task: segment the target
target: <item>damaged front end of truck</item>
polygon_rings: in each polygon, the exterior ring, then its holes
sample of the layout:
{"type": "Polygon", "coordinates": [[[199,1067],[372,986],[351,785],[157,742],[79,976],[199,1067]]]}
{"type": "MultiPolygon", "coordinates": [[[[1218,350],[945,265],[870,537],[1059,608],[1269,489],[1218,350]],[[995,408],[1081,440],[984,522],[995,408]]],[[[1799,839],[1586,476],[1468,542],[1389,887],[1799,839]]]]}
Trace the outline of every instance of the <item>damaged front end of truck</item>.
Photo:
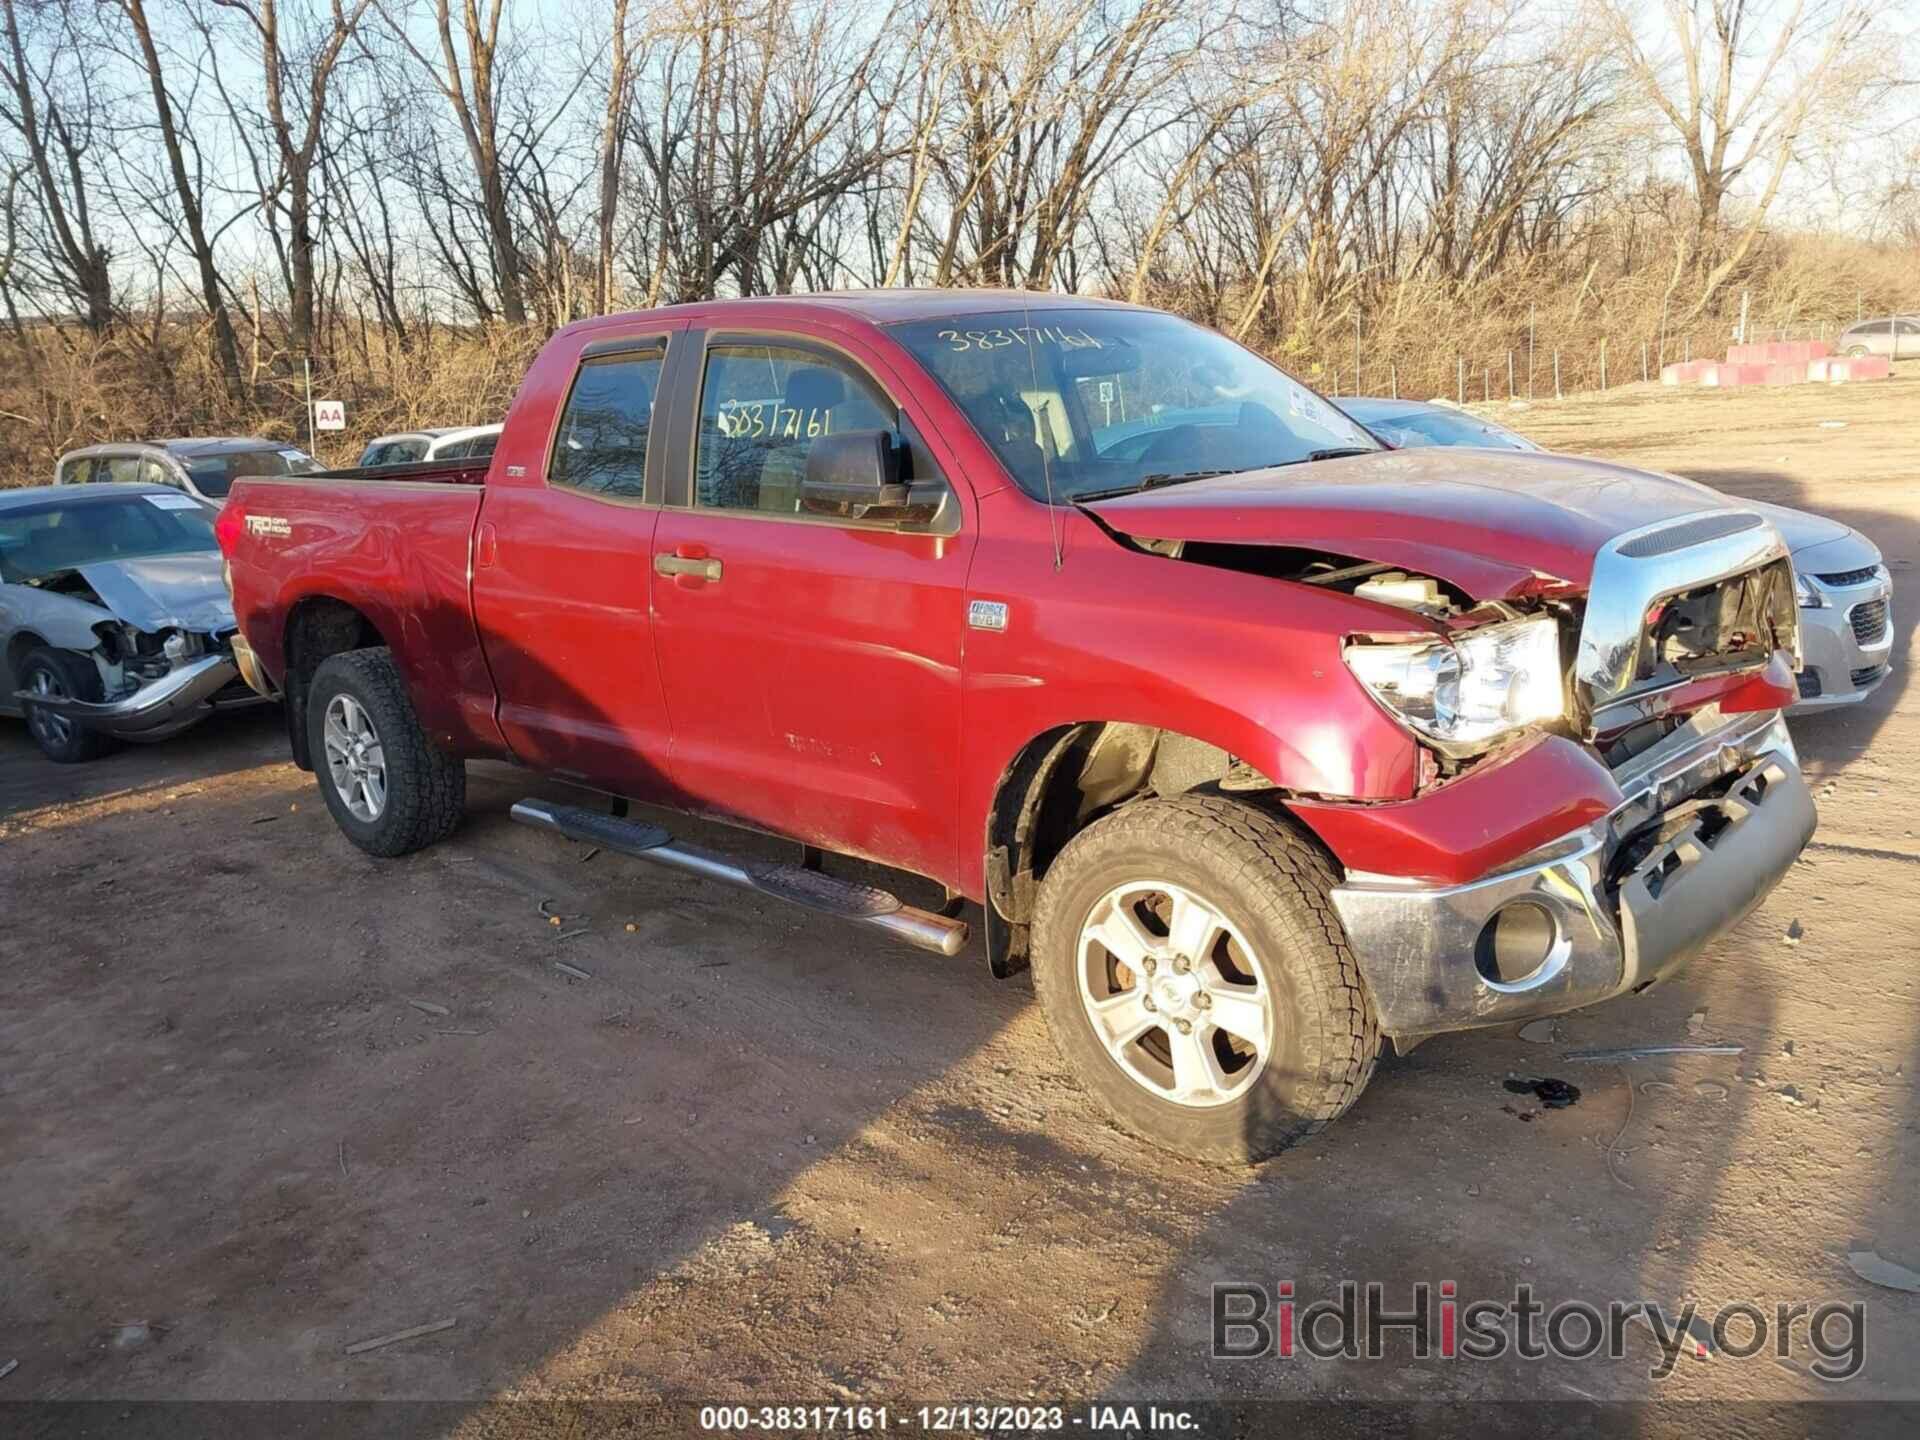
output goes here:
{"type": "MultiPolygon", "coordinates": [[[[1332,893],[1382,1028],[1402,1050],[1430,1035],[1560,1013],[1643,989],[1668,976],[1746,916],[1776,884],[1813,835],[1816,814],[1781,710],[1793,701],[1798,652],[1793,572],[1784,543],[1762,516],[1735,508],[1677,515],[1625,532],[1552,569],[1447,547],[1431,539],[1342,537],[1308,547],[1224,539],[1202,524],[1191,537],[1125,533],[1127,543],[1169,558],[1283,579],[1372,602],[1376,620],[1344,635],[1340,655],[1359,684],[1418,744],[1418,777],[1407,799],[1288,794],[1284,802],[1331,850],[1346,872],[1332,893]]],[[[1122,534],[1132,519],[1109,512],[1097,518],[1122,534]]]]}

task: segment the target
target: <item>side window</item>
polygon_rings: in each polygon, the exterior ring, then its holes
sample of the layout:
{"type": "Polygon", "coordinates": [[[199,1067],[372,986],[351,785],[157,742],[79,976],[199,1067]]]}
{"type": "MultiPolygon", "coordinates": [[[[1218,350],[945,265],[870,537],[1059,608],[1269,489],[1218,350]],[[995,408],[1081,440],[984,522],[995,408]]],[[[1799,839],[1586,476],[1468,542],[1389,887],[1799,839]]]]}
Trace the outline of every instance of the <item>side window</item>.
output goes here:
{"type": "Polygon", "coordinates": [[[171,475],[158,461],[148,458],[141,461],[138,478],[142,484],[167,485],[179,488],[171,475]]]}
{"type": "Polygon", "coordinates": [[[696,455],[696,505],[803,517],[799,493],[809,451],[821,437],[858,430],[897,428],[897,411],[862,373],[846,361],[814,350],[760,343],[719,344],[709,348],[701,400],[696,455]]]}
{"type": "Polygon", "coordinates": [[[129,483],[140,479],[140,459],[136,456],[110,456],[102,459],[99,466],[100,473],[97,478],[116,483],[129,483]]]}
{"type": "Polygon", "coordinates": [[[468,457],[475,459],[486,459],[491,457],[496,449],[499,437],[497,433],[478,437],[468,443],[468,457]]]}
{"type": "Polygon", "coordinates": [[[548,472],[549,484],[600,496],[639,499],[644,497],[645,466],[654,403],[665,351],[657,349],[588,361],[582,365],[566,405],[548,472]]]}
{"type": "Polygon", "coordinates": [[[61,468],[60,484],[88,484],[93,478],[93,462],[91,458],[84,457],[67,461],[61,468]]]}

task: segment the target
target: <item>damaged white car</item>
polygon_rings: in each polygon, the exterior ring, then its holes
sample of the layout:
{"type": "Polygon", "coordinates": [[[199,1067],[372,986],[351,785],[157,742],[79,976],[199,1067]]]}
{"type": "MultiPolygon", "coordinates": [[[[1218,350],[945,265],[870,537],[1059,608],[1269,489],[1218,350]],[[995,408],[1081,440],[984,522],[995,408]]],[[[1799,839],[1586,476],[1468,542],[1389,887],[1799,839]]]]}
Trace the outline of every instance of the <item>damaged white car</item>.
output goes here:
{"type": "Polygon", "coordinates": [[[0,712],[24,716],[34,741],[50,760],[71,764],[96,758],[123,740],[151,741],[168,738],[225,706],[263,703],[239,679],[230,646],[235,625],[207,506],[177,491],[155,485],[107,484],[84,487],[43,487],[0,492],[0,712]]]}

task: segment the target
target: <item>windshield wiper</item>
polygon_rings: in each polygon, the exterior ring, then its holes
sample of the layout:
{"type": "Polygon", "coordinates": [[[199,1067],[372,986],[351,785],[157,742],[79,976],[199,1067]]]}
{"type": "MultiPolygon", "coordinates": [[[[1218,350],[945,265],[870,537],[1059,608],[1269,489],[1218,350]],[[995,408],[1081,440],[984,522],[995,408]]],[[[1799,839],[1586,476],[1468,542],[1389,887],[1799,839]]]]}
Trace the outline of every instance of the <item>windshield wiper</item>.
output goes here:
{"type": "Polygon", "coordinates": [[[1256,467],[1201,469],[1183,472],[1154,472],[1143,476],[1131,484],[1079,494],[1072,497],[1075,504],[1103,500],[1200,479],[1240,473],[1256,467]]]}
{"type": "Polygon", "coordinates": [[[1368,447],[1348,446],[1318,449],[1310,452],[1304,459],[1309,462],[1327,460],[1352,456],[1379,453],[1379,447],[1368,447]]]}

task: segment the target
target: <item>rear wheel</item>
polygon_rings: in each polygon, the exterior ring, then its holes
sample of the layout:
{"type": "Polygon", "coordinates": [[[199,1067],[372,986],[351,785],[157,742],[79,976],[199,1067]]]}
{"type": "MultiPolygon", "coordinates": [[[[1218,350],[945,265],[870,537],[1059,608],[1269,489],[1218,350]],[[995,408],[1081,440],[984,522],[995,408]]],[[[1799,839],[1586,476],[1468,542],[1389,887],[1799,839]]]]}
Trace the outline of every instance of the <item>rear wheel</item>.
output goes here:
{"type": "Polygon", "coordinates": [[[1867,356],[1871,353],[1868,347],[1861,345],[1854,345],[1849,348],[1846,353],[1850,358],[1862,358],[1867,356]]]}
{"type": "Polygon", "coordinates": [[[1281,818],[1217,796],[1188,796],[1135,804],[1090,826],[1068,844],[1046,873],[1038,896],[1033,949],[1034,983],[1055,1042],[1125,1127],[1170,1150],[1214,1162],[1247,1163],[1274,1154],[1318,1131],[1352,1104],[1371,1077],[1381,1041],[1329,893],[1335,876],[1314,843],[1281,818]]]}
{"type": "MultiPolygon", "coordinates": [[[[27,652],[18,680],[21,688],[48,699],[73,699],[95,702],[103,700],[104,692],[99,672],[90,659],[72,652],[43,647],[27,652]]],[[[41,707],[29,699],[21,702],[30,733],[43,754],[55,763],[81,763],[98,758],[117,748],[115,739],[41,707]]]]}
{"type": "Polygon", "coordinates": [[[390,650],[382,647],[351,651],[329,657],[318,667],[308,692],[306,721],[309,747],[325,804],[347,837],[367,853],[385,857],[403,855],[445,838],[457,825],[464,811],[465,775],[463,764],[438,748],[419,723],[390,650]]]}

